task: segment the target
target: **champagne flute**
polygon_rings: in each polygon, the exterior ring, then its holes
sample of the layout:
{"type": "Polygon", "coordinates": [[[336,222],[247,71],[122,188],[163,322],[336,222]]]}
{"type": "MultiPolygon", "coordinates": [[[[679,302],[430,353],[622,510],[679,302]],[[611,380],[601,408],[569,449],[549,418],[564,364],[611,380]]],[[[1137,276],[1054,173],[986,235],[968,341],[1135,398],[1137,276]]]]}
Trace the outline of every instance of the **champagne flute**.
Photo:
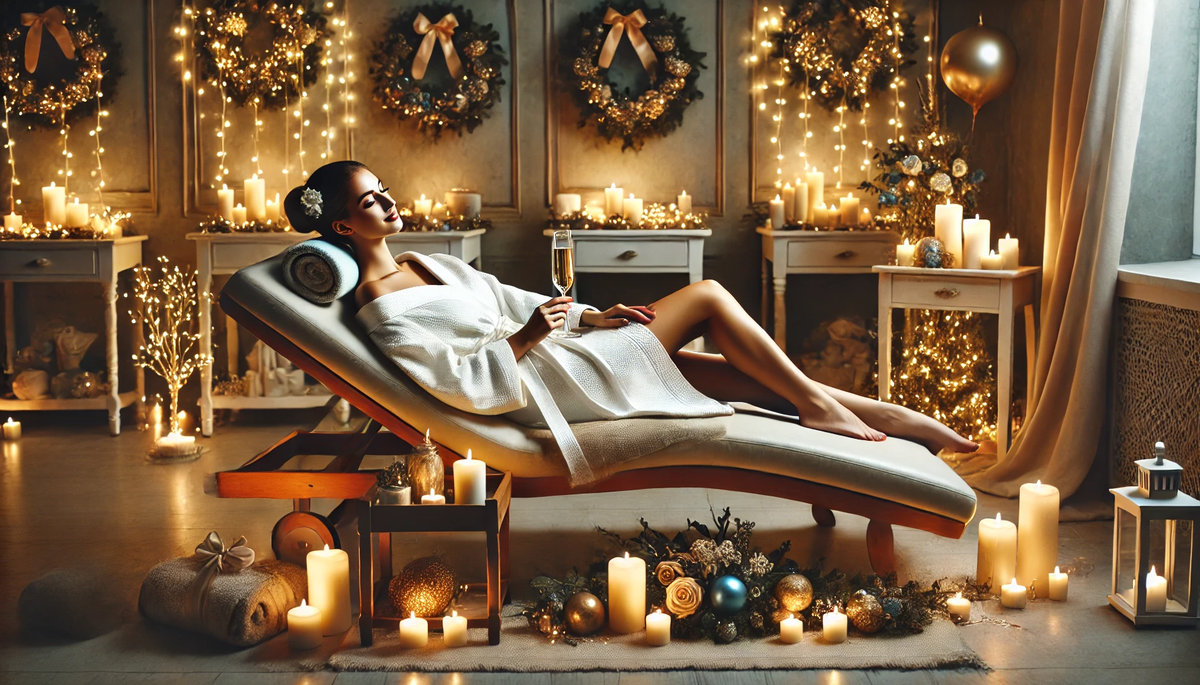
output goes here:
{"type": "MultiPolygon", "coordinates": [[[[570,230],[560,230],[554,232],[552,243],[552,276],[554,284],[560,295],[565,296],[574,284],[574,260],[573,243],[570,230]]],[[[581,334],[569,330],[568,322],[564,321],[563,327],[554,331],[549,335],[556,338],[578,338],[581,334]]]]}

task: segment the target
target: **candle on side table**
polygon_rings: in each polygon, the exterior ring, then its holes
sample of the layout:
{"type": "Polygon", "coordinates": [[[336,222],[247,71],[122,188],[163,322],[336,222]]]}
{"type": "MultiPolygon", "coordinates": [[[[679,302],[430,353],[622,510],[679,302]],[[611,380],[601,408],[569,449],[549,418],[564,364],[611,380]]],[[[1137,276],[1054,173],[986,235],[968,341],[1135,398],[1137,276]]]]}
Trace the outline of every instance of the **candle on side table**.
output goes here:
{"type": "Polygon", "coordinates": [[[834,644],[845,642],[847,638],[847,616],[839,612],[837,607],[835,606],[833,611],[824,614],[822,618],[823,628],[823,637],[826,642],[834,644]]]}
{"type": "Polygon", "coordinates": [[[563,217],[580,211],[581,207],[581,195],[572,193],[560,193],[555,195],[554,204],[554,214],[559,217],[563,217]]]}
{"type": "Polygon", "coordinates": [[[247,210],[239,203],[233,208],[231,222],[236,225],[240,225],[247,222],[247,210]]]}
{"type": "Polygon", "coordinates": [[[995,251],[991,251],[989,254],[981,256],[980,265],[981,270],[1000,270],[1003,268],[1002,259],[995,251]]]}
{"type": "Polygon", "coordinates": [[[957,623],[963,623],[969,621],[971,605],[970,601],[962,597],[962,592],[957,592],[956,596],[947,600],[947,609],[952,620],[957,623]]]}
{"type": "Polygon", "coordinates": [[[87,225],[89,221],[89,205],[86,203],[80,203],[78,198],[75,198],[73,203],[66,205],[65,214],[65,221],[64,225],[67,227],[81,227],[87,225]]]}
{"type": "Polygon", "coordinates": [[[803,182],[798,178],[794,193],[794,205],[792,210],[795,223],[809,223],[809,195],[808,184],[803,182]]]}
{"type": "Polygon", "coordinates": [[[857,226],[859,222],[859,214],[860,200],[850,192],[847,196],[841,199],[839,216],[841,225],[850,226],[857,226]]]}
{"type": "Polygon", "coordinates": [[[1056,601],[1066,601],[1068,594],[1068,574],[1060,572],[1059,567],[1055,565],[1054,572],[1049,575],[1049,599],[1056,601]]]}
{"type": "Polygon", "coordinates": [[[453,610],[451,616],[447,616],[442,619],[443,638],[444,644],[448,647],[453,647],[464,646],[468,643],[467,635],[468,622],[466,618],[458,615],[456,610],[453,610]]]}
{"type": "Polygon", "coordinates": [[[999,512],[995,519],[985,518],[978,523],[978,550],[976,582],[980,584],[988,584],[992,594],[996,594],[997,584],[1002,582],[1002,578],[1012,578],[1016,573],[1017,547],[1017,527],[1013,522],[1002,520],[999,512]]]}
{"type": "Polygon", "coordinates": [[[789,644],[796,644],[802,642],[803,638],[803,620],[797,619],[794,615],[791,615],[780,622],[780,638],[782,642],[789,644]]]}
{"type": "Polygon", "coordinates": [[[399,629],[400,641],[401,648],[417,648],[426,646],[428,642],[428,623],[425,619],[415,616],[415,612],[410,612],[410,617],[405,619],[401,620],[399,629]]]}
{"type": "Polygon", "coordinates": [[[649,614],[645,617],[646,625],[646,643],[653,646],[664,646],[670,643],[671,619],[671,615],[662,613],[660,608],[653,613],[649,614]]]}
{"type": "Polygon", "coordinates": [[[307,601],[302,599],[301,605],[290,609],[287,614],[288,631],[288,642],[291,650],[306,650],[315,648],[321,645],[323,638],[321,627],[321,612],[318,608],[307,605],[307,601]]]}
{"type": "Polygon", "coordinates": [[[56,186],[53,181],[50,186],[42,188],[44,218],[44,222],[48,224],[63,225],[66,219],[66,201],[65,188],[56,186]]]}
{"type": "MultiPolygon", "coordinates": [[[[453,189],[445,193],[445,204],[451,216],[455,218],[459,216],[470,219],[479,217],[481,212],[482,204],[481,194],[462,189],[453,189]]],[[[577,202],[574,211],[579,211],[577,202]]]]}
{"type": "Polygon", "coordinates": [[[824,173],[820,172],[814,170],[806,173],[804,179],[808,189],[808,215],[807,222],[817,224],[816,209],[819,205],[823,205],[824,181],[824,173]]]}
{"type": "Polygon", "coordinates": [[[432,199],[427,199],[423,193],[419,199],[415,199],[413,202],[413,213],[418,216],[429,215],[432,213],[432,199]]]}
{"type": "Polygon", "coordinates": [[[315,550],[308,553],[306,557],[308,588],[308,596],[313,606],[321,610],[322,635],[332,635],[342,633],[351,627],[349,561],[346,551],[339,549],[330,549],[326,544],[324,550],[315,550]]]}
{"type": "Polygon", "coordinates": [[[426,505],[444,505],[446,501],[444,495],[436,494],[426,494],[421,497],[421,504],[426,505]]]}
{"type": "Polygon", "coordinates": [[[217,191],[218,195],[218,215],[228,222],[233,222],[234,197],[235,193],[233,189],[229,189],[226,184],[223,184],[221,189],[217,191]]]}
{"type": "Polygon", "coordinates": [[[964,219],[962,223],[963,243],[963,268],[974,269],[982,269],[982,258],[988,254],[990,242],[990,220],[980,219],[977,213],[974,219],[964,219]]]}
{"type": "Polygon", "coordinates": [[[4,216],[4,227],[5,231],[19,231],[23,226],[23,219],[22,215],[18,215],[10,211],[10,213],[4,216]]]}
{"type": "Polygon", "coordinates": [[[677,206],[681,214],[686,215],[692,213],[692,197],[687,194],[686,190],[683,190],[679,196],[677,196],[677,206]]]}
{"type": "Polygon", "coordinates": [[[265,221],[267,217],[265,198],[265,179],[258,178],[256,174],[249,179],[244,179],[244,198],[247,219],[253,221],[265,221]]]}
{"type": "Polygon", "coordinates": [[[12,417],[8,417],[8,419],[3,425],[3,437],[7,440],[15,440],[21,438],[22,434],[22,429],[20,421],[14,421],[12,417]]]}
{"type": "Polygon", "coordinates": [[[643,207],[643,200],[635,197],[633,193],[630,193],[629,197],[622,201],[622,212],[624,217],[629,224],[634,227],[639,227],[642,221],[643,207]]]}
{"type": "Polygon", "coordinates": [[[641,631],[645,626],[646,563],[642,558],[632,557],[627,553],[622,557],[611,558],[608,564],[608,608],[610,628],[615,632],[625,634],[641,631]]]}
{"type": "Polygon", "coordinates": [[[1022,484],[1019,498],[1017,578],[1023,585],[1033,587],[1038,596],[1048,596],[1048,577],[1056,564],[1058,555],[1059,491],[1054,486],[1043,484],[1039,481],[1035,484],[1022,484]]]}
{"type": "Polygon", "coordinates": [[[453,472],[455,505],[484,505],[486,500],[486,464],[480,460],[473,460],[470,448],[466,459],[455,461],[452,466],[453,472]]]}
{"type": "Polygon", "coordinates": [[[942,243],[944,252],[954,255],[953,266],[957,268],[962,266],[963,262],[962,205],[948,203],[935,206],[935,237],[942,243]]]}
{"type": "Polygon", "coordinates": [[[774,199],[769,202],[769,213],[771,224],[771,228],[777,230],[782,229],[786,226],[785,211],[785,204],[778,193],[774,199]]]}
{"type": "Polygon", "coordinates": [[[1013,270],[1019,268],[1019,244],[1018,239],[1011,238],[1009,234],[1006,234],[1005,238],[998,240],[999,253],[1002,260],[1002,268],[1008,270],[1013,270]]]}
{"type": "Polygon", "coordinates": [[[1017,579],[1013,578],[1010,583],[1002,586],[1001,591],[1001,603],[1003,607],[1014,609],[1025,609],[1027,602],[1027,589],[1025,585],[1018,584],[1017,579]]]}
{"type": "Polygon", "coordinates": [[[785,221],[788,223],[795,223],[794,211],[796,190],[792,187],[790,183],[786,183],[777,197],[781,197],[784,207],[785,221]]]}
{"type": "Polygon", "coordinates": [[[906,237],[904,243],[896,246],[896,260],[898,266],[902,266],[909,267],[913,266],[913,262],[915,246],[910,244],[906,237]]]}
{"type": "Polygon", "coordinates": [[[619,216],[623,214],[623,188],[617,188],[614,182],[610,188],[605,189],[605,199],[604,210],[607,217],[615,215],[619,216]]]}

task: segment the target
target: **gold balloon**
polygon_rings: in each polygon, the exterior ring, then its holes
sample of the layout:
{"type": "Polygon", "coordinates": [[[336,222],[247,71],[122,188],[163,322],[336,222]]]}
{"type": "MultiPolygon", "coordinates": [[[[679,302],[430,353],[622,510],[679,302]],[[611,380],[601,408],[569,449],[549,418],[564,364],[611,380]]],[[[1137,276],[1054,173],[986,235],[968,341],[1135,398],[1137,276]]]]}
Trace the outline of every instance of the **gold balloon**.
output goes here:
{"type": "Polygon", "coordinates": [[[1014,45],[1009,37],[1000,31],[983,26],[982,21],[979,25],[957,33],[948,40],[941,54],[941,73],[946,86],[955,94],[973,107],[973,117],[984,104],[1004,93],[1011,85],[1018,68],[1018,56],[1014,45]]]}

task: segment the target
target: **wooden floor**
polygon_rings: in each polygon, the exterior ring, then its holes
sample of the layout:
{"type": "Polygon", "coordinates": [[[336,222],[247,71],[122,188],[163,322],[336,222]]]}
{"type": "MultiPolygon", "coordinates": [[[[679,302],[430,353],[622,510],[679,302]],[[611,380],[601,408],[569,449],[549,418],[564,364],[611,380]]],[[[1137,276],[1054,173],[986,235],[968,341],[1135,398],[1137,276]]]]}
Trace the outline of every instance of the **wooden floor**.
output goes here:
{"type": "MultiPolygon", "coordinates": [[[[933,671],[703,672],[556,674],[247,673],[228,666],[192,673],[174,673],[169,658],[131,644],[126,672],[95,672],[86,664],[53,658],[30,658],[37,643],[19,633],[15,620],[17,595],[25,584],[54,567],[81,565],[107,569],[132,610],[139,582],[154,562],[189,553],[210,529],[228,538],[246,534],[252,547],[268,550],[270,529],[291,503],[250,500],[221,500],[202,494],[204,474],[236,466],[294,428],[314,428],[320,412],[246,413],[235,427],[219,427],[199,463],[154,467],[143,460],[150,436],[130,430],[111,439],[101,413],[59,417],[24,415],[25,435],[18,443],[4,443],[0,488],[0,683],[4,685],[142,683],[293,685],[476,684],[690,684],[769,685],[780,683],[883,684],[898,683],[1200,683],[1200,632],[1192,630],[1136,630],[1105,603],[1111,556],[1111,521],[1062,524],[1060,561],[1093,565],[1092,573],[1072,578],[1069,603],[1034,603],[1024,613],[975,606],[1021,627],[983,624],[961,627],[963,639],[992,667],[992,671],[933,671]]],[[[824,556],[827,565],[847,570],[867,569],[863,519],[839,514],[837,528],[817,528],[807,506],[773,498],[700,489],[587,495],[514,501],[512,513],[512,567],[518,599],[529,578],[538,573],[561,573],[586,563],[605,550],[596,525],[631,535],[643,515],[658,529],[671,532],[728,505],[738,517],[756,521],[755,541],[768,549],[785,539],[793,541],[792,557],[804,563],[824,556]]],[[[961,541],[906,529],[896,530],[896,549],[902,575],[928,580],[972,574],[977,544],[973,524],[961,541]]],[[[981,496],[980,515],[1016,518],[1016,502],[981,496]]],[[[466,569],[473,542],[439,541],[438,548],[466,569]]],[[[330,502],[315,502],[315,510],[328,510],[330,502]]],[[[432,544],[428,541],[406,540],[405,545],[432,544]]]]}

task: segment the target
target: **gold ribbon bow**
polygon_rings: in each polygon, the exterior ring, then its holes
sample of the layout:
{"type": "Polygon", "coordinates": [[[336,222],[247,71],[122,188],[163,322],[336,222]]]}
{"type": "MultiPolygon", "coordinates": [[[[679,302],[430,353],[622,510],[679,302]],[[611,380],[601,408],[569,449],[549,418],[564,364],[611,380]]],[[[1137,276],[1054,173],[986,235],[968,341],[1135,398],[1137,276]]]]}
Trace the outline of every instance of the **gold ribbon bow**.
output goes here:
{"type": "Polygon", "coordinates": [[[611,7],[607,11],[602,23],[612,26],[603,46],[599,59],[599,66],[603,68],[609,68],[623,34],[628,33],[630,43],[637,53],[646,71],[652,73],[657,60],[654,51],[641,31],[641,27],[647,25],[647,20],[641,8],[627,15],[623,15],[611,7]]]}
{"type": "Polygon", "coordinates": [[[227,572],[232,573],[240,571],[252,565],[255,559],[255,551],[244,544],[247,542],[245,536],[239,537],[228,549],[224,544],[219,534],[213,531],[194,549],[202,564],[195,579],[189,589],[186,603],[192,620],[197,626],[203,625],[203,610],[212,581],[218,573],[227,572]]]}
{"type": "Polygon", "coordinates": [[[417,34],[425,36],[418,49],[412,68],[412,77],[419,80],[423,78],[433,51],[435,42],[440,43],[445,57],[448,69],[453,78],[458,79],[463,76],[463,68],[452,41],[454,30],[458,25],[457,20],[452,13],[446,15],[436,24],[431,23],[422,13],[418,13],[414,23],[414,28],[417,34]]]}
{"type": "Polygon", "coordinates": [[[21,13],[21,19],[22,25],[30,27],[26,40],[25,51],[25,63],[27,71],[32,74],[36,71],[41,46],[43,26],[49,32],[59,45],[64,55],[69,59],[75,59],[75,52],[70,33],[63,24],[66,18],[65,12],[57,5],[40,14],[34,13],[21,13]]]}

